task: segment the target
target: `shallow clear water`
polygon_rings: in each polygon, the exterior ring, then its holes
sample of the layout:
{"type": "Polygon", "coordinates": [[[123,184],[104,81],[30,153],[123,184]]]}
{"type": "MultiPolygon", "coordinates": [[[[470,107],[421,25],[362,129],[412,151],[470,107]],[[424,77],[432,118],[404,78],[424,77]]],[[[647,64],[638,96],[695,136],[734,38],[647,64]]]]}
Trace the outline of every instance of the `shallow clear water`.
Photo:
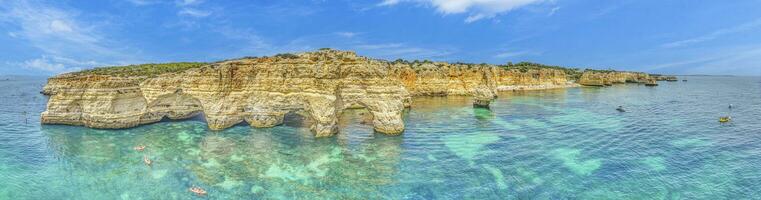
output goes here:
{"type": "Polygon", "coordinates": [[[761,78],[735,77],[686,77],[689,82],[661,82],[661,86],[653,88],[632,84],[601,88],[582,88],[504,93],[492,105],[492,110],[472,109],[469,98],[417,98],[406,116],[407,129],[403,135],[394,137],[371,133],[371,127],[360,123],[362,110],[347,110],[342,119],[342,132],[335,137],[315,139],[297,117],[288,118],[286,125],[265,129],[256,129],[241,125],[221,132],[209,131],[201,120],[158,123],[125,130],[98,130],[71,126],[39,125],[39,113],[44,110],[46,98],[38,93],[45,80],[25,78],[0,82],[0,177],[0,199],[195,199],[187,189],[194,184],[205,188],[212,199],[556,199],[761,199],[761,78]],[[732,123],[719,125],[717,117],[729,114],[734,118],[732,123]],[[145,166],[141,161],[145,154],[155,161],[152,167],[145,166]],[[132,150],[133,145],[147,145],[145,153],[132,150]],[[613,109],[622,104],[629,112],[619,113],[613,109]],[[727,107],[729,103],[736,105],[731,111],[727,107]]]}

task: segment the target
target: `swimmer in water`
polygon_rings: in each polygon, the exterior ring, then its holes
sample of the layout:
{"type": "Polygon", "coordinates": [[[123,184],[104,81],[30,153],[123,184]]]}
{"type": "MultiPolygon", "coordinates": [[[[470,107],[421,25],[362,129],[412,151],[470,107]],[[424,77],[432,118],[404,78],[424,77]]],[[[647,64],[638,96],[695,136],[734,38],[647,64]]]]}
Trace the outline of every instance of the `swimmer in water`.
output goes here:
{"type": "Polygon", "coordinates": [[[199,196],[204,196],[208,193],[203,189],[202,188],[195,186],[193,186],[188,190],[194,193],[199,196]]]}
{"type": "Polygon", "coordinates": [[[151,166],[152,164],[152,160],[149,159],[147,155],[144,155],[143,162],[144,160],[144,162],[147,166],[151,166]]]}

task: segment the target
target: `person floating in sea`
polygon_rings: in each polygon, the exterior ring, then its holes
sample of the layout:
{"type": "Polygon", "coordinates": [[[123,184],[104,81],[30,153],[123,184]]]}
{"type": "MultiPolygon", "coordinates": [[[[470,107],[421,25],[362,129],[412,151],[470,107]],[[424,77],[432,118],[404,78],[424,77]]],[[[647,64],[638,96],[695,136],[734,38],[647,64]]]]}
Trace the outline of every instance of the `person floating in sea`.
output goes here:
{"type": "Polygon", "coordinates": [[[208,193],[203,189],[201,188],[196,186],[192,186],[189,190],[189,191],[194,193],[199,196],[204,196],[208,193]]]}
{"type": "Polygon", "coordinates": [[[619,106],[616,110],[620,112],[626,112],[623,108],[622,106],[619,106]]]}
{"type": "Polygon", "coordinates": [[[134,147],[133,146],[133,150],[138,151],[142,151],[147,147],[143,145],[139,145],[134,147]]]}
{"type": "Polygon", "coordinates": [[[733,108],[733,105],[731,104],[729,104],[728,108],[731,109],[733,108]]]}
{"type": "Polygon", "coordinates": [[[149,159],[147,155],[144,155],[143,162],[144,160],[144,162],[147,166],[151,166],[153,161],[149,159]]]}

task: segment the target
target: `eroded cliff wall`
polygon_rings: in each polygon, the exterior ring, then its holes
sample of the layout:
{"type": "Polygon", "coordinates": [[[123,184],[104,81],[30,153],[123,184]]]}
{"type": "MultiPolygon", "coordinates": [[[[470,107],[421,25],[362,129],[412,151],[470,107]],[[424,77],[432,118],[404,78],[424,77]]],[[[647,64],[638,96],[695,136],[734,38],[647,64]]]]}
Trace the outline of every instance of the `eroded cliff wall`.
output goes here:
{"type": "Polygon", "coordinates": [[[585,86],[609,86],[613,84],[630,83],[648,83],[652,79],[649,75],[645,73],[635,72],[629,72],[607,71],[584,71],[579,79],[578,83],[585,86]]]}
{"type": "MultiPolygon", "coordinates": [[[[50,96],[46,111],[42,113],[42,123],[80,125],[96,128],[126,128],[159,121],[163,118],[186,119],[203,113],[210,129],[217,130],[224,129],[245,121],[253,127],[271,127],[282,123],[285,115],[291,111],[305,115],[311,120],[311,128],[317,136],[329,136],[337,132],[338,117],[343,110],[349,108],[366,108],[372,116],[372,123],[375,130],[386,134],[400,134],[404,129],[402,114],[405,107],[409,107],[412,96],[428,96],[463,95],[474,96],[477,103],[486,105],[496,96],[498,91],[528,89],[540,89],[575,86],[561,70],[549,69],[514,70],[488,65],[456,64],[437,62],[390,62],[359,56],[352,52],[332,50],[321,50],[294,55],[244,59],[216,63],[175,73],[168,73],[152,76],[120,76],[79,73],[65,74],[50,78],[43,92],[50,96]]],[[[615,80],[620,82],[630,78],[615,76],[615,80]]]]}

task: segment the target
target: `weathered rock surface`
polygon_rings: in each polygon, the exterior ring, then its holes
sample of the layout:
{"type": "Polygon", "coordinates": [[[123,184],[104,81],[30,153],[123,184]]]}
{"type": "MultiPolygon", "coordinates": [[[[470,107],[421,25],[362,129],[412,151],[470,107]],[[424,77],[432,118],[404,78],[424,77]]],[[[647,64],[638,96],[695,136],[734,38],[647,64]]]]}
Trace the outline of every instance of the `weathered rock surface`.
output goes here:
{"type": "Polygon", "coordinates": [[[650,75],[657,81],[666,81],[673,82],[678,81],[678,78],[675,76],[670,76],[658,74],[653,74],[655,75],[650,75]]]}
{"type": "MultiPolygon", "coordinates": [[[[375,131],[391,135],[400,134],[404,131],[403,111],[410,106],[412,96],[453,95],[474,96],[475,104],[487,106],[499,91],[523,89],[541,89],[576,86],[563,71],[552,69],[534,69],[526,71],[510,70],[489,65],[454,64],[438,62],[390,62],[358,56],[352,52],[332,50],[328,49],[294,55],[243,59],[220,62],[175,73],[169,73],[150,76],[131,77],[73,73],[51,77],[42,92],[50,96],[46,111],[41,114],[41,123],[79,125],[96,128],[127,128],[160,121],[164,118],[175,119],[184,119],[203,114],[210,129],[221,130],[246,121],[251,127],[272,127],[283,123],[284,116],[289,113],[303,114],[311,123],[310,127],[317,136],[330,136],[338,131],[338,118],[344,109],[363,108],[369,111],[375,131]]],[[[640,80],[637,74],[604,78],[624,82],[630,80],[640,80]]],[[[582,83],[595,83],[597,75],[584,74],[588,76],[582,83]]]]}
{"type": "Polygon", "coordinates": [[[497,90],[500,91],[525,90],[549,89],[558,88],[575,87],[580,85],[572,81],[564,71],[553,69],[532,69],[523,71],[512,69],[514,70],[497,70],[497,90]]]}
{"type": "Polygon", "coordinates": [[[585,86],[609,86],[613,84],[630,83],[647,83],[651,78],[648,74],[644,73],[634,72],[629,72],[607,71],[602,72],[592,71],[585,71],[579,79],[578,83],[585,86]]]}

